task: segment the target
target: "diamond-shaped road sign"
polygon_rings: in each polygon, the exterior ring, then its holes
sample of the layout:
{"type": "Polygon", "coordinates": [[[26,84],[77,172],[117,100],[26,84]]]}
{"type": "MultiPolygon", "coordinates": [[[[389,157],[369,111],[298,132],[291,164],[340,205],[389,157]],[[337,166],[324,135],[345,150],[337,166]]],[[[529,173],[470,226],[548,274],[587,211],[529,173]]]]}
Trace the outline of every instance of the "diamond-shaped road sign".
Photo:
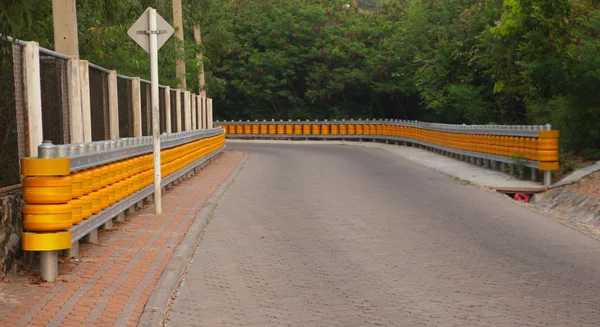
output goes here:
{"type": "MultiPolygon", "coordinates": [[[[149,31],[149,7],[132,26],[128,31],[127,34],[147,52],[149,52],[149,35],[152,31],[149,31]]],[[[157,50],[161,48],[174,32],[174,28],[157,13],[156,16],[158,33],[157,36],[157,50]]]]}

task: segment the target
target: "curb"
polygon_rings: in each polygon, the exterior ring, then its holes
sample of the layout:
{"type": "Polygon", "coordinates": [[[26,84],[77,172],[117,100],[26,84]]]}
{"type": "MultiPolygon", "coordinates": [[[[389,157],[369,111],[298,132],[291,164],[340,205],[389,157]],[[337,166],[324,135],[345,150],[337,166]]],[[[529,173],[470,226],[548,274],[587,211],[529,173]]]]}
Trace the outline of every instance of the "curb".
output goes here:
{"type": "Polygon", "coordinates": [[[237,166],[230,175],[210,197],[196,215],[192,224],[181,242],[177,247],[173,255],[155,286],[144,308],[137,325],[139,327],[158,327],[163,326],[164,320],[171,297],[179,285],[182,276],[192,256],[200,242],[202,233],[207,227],[209,220],[213,213],[222,195],[226,192],[240,172],[248,158],[248,154],[245,154],[237,166]]]}

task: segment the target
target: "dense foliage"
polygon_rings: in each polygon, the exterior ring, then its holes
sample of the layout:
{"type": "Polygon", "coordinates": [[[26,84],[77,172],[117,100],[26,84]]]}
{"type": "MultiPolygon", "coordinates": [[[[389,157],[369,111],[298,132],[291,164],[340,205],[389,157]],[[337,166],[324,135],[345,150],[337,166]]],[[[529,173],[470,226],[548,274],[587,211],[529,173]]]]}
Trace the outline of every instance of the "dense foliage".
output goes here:
{"type": "MultiPolygon", "coordinates": [[[[176,85],[174,74],[176,56],[186,56],[188,87],[196,90],[198,69],[194,56],[196,49],[204,52],[209,96],[215,97],[216,117],[226,119],[271,119],[395,118],[457,123],[494,124],[552,124],[562,132],[563,148],[584,151],[591,156],[600,146],[600,92],[595,91],[600,85],[600,9],[596,0],[361,0],[184,0],[186,53],[176,55],[174,41],[170,41],[161,52],[161,77],[164,84],[176,85]],[[194,45],[192,30],[193,24],[200,24],[203,32],[203,46],[194,45]]],[[[118,69],[121,73],[147,77],[147,57],[124,33],[146,6],[155,6],[168,21],[172,20],[170,0],[78,0],[78,16],[81,56],[103,66],[118,69]]],[[[52,47],[51,0],[42,0],[32,7],[30,1],[23,1],[31,12],[13,25],[0,22],[0,28],[25,26],[27,18],[36,23],[22,30],[21,38],[38,40],[42,46],[52,47]]],[[[1,8],[0,17],[20,12],[15,5],[10,11],[1,8]]]]}

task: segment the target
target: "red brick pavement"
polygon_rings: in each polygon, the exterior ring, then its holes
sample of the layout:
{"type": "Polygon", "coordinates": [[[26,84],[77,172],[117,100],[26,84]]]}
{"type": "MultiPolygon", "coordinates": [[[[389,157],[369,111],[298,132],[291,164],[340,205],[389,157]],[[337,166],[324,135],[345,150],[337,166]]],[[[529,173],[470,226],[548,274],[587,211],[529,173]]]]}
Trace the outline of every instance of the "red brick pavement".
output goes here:
{"type": "Polygon", "coordinates": [[[31,276],[14,277],[8,282],[0,284],[0,326],[79,326],[83,325],[104,326],[135,326],[154,287],[177,246],[181,241],[197,213],[206,201],[232,172],[243,157],[243,153],[235,151],[225,151],[221,156],[194,177],[173,188],[163,196],[163,215],[153,215],[153,206],[148,206],[127,217],[125,223],[115,225],[113,230],[100,232],[98,245],[80,243],[80,260],[66,260],[60,267],[58,280],[54,283],[40,283],[31,276]]]}

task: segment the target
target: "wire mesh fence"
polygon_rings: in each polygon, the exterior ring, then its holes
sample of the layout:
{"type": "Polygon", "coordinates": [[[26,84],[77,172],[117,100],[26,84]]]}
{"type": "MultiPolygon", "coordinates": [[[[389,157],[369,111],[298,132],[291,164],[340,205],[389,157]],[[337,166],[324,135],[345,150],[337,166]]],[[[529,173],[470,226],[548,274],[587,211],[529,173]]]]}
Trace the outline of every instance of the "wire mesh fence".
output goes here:
{"type": "Polygon", "coordinates": [[[131,90],[132,88],[132,81],[129,79],[117,77],[117,82],[118,109],[119,121],[119,137],[134,137],[133,124],[132,94],[131,90]]]}
{"type": "Polygon", "coordinates": [[[177,110],[176,103],[176,97],[178,96],[178,92],[175,90],[171,90],[170,93],[170,98],[171,124],[171,131],[176,133],[177,129],[177,123],[176,114],[177,110]]]}
{"type": "Polygon", "coordinates": [[[50,140],[55,144],[66,144],[70,143],[69,130],[69,112],[68,71],[68,61],[64,59],[45,55],[40,55],[40,70],[42,114],[42,128],[44,140],[50,140]]]}
{"type": "Polygon", "coordinates": [[[145,136],[151,135],[151,84],[144,81],[141,81],[140,85],[141,99],[141,115],[142,131],[142,135],[145,136]]]}
{"type": "Polygon", "coordinates": [[[108,73],[91,67],[89,69],[90,106],[92,139],[94,141],[106,140],[109,139],[109,124],[108,101],[108,73]]]}
{"type": "Polygon", "coordinates": [[[162,88],[159,88],[159,117],[160,129],[160,133],[166,132],[166,104],[164,88],[160,87],[162,88]]]}
{"type": "Polygon", "coordinates": [[[20,184],[20,175],[19,158],[27,155],[24,139],[25,122],[23,108],[22,59],[22,46],[18,45],[11,45],[7,43],[0,45],[7,54],[0,58],[0,96],[0,189],[11,185],[20,184]],[[19,134],[20,130],[24,134],[19,134]]]}
{"type": "MultiPolygon", "coordinates": [[[[35,83],[26,85],[24,55],[26,42],[18,41],[14,43],[5,42],[0,44],[0,130],[0,191],[5,190],[7,186],[19,185],[21,181],[19,159],[30,156],[29,143],[34,132],[29,129],[28,117],[33,113],[36,119],[41,118],[42,138],[56,144],[68,144],[72,142],[71,128],[81,128],[80,124],[71,124],[71,104],[77,97],[70,93],[70,88],[78,83],[70,83],[70,78],[77,75],[71,71],[71,67],[77,67],[68,56],[43,48],[38,49],[40,82],[38,91],[35,83]],[[32,96],[34,103],[41,101],[41,108],[28,108],[26,99],[32,96]]],[[[111,71],[89,62],[88,80],[79,83],[88,83],[92,141],[110,140],[109,82],[111,71]]],[[[174,133],[180,129],[185,131],[186,117],[186,107],[193,111],[191,100],[180,90],[175,90],[165,93],[166,86],[159,86],[159,129],[162,134],[169,129],[174,133]],[[170,126],[167,126],[167,107],[169,107],[170,126]]],[[[134,107],[133,80],[129,76],[117,75],[116,87],[117,95],[118,128],[120,137],[134,137],[134,107]]],[[[142,136],[152,135],[151,83],[142,79],[140,87],[141,124],[142,136]]],[[[82,110],[87,110],[87,101],[81,101],[82,110]]],[[[34,142],[41,142],[36,136],[34,142]]]]}

